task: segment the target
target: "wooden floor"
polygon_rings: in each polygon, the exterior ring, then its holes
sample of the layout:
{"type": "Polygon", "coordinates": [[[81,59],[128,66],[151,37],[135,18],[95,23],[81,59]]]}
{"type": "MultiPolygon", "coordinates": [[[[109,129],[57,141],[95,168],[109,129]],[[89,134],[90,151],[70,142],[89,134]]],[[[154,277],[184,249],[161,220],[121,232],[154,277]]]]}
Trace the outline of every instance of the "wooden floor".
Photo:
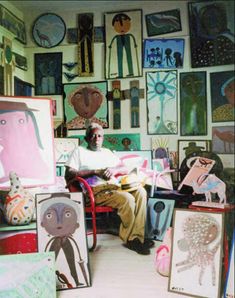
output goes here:
{"type": "Polygon", "coordinates": [[[157,246],[163,242],[156,242],[156,246],[151,249],[151,255],[145,256],[140,255],[123,247],[122,241],[116,236],[108,234],[98,234],[98,245],[95,251],[89,253],[89,259],[92,283],[92,286],[87,288],[72,289],[60,291],[57,292],[57,297],[62,298],[144,298],[167,298],[182,297],[182,295],[178,295],[167,291],[168,282],[168,278],[160,275],[155,271],[154,264],[154,256],[157,246]]]}

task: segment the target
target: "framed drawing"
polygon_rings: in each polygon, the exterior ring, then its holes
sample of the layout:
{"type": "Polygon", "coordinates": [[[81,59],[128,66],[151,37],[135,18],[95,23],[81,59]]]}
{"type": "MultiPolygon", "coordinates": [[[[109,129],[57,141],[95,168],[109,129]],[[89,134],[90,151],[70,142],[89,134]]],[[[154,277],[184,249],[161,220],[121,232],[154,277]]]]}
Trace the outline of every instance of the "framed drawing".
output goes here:
{"type": "Polygon", "coordinates": [[[175,70],[169,71],[146,72],[146,86],[147,92],[146,96],[147,100],[147,114],[148,134],[177,134],[177,74],[175,70]]]}
{"type": "Polygon", "coordinates": [[[175,9],[173,10],[158,12],[150,14],[146,14],[145,17],[147,33],[148,37],[149,36],[159,35],[168,33],[180,31],[182,30],[181,26],[180,11],[179,9],[175,9]]]}
{"type": "Polygon", "coordinates": [[[184,39],[178,39],[144,39],[144,55],[143,68],[183,68],[184,50],[184,39]]]}
{"type": "Polygon", "coordinates": [[[235,130],[234,126],[230,125],[232,126],[220,126],[212,127],[212,151],[218,154],[234,154],[235,152],[234,148],[235,136],[235,130]]]}
{"type": "Polygon", "coordinates": [[[55,260],[54,253],[51,252],[47,253],[23,253],[4,255],[0,255],[0,265],[1,269],[0,276],[0,281],[1,297],[35,297],[48,298],[46,297],[56,298],[55,273],[54,275],[55,267],[55,260]]]}
{"type": "Polygon", "coordinates": [[[88,123],[93,122],[99,123],[103,128],[108,128],[108,110],[107,91],[108,93],[107,81],[99,81],[101,82],[80,83],[76,83],[64,84],[64,104],[65,120],[67,129],[84,129],[88,123]]]}
{"type": "Polygon", "coordinates": [[[58,45],[63,41],[66,31],[66,27],[65,23],[62,18],[58,15],[53,13],[46,13],[41,15],[35,20],[33,25],[32,32],[33,39],[38,46],[41,47],[46,48],[50,48],[54,47],[58,45]]]}
{"type": "Polygon", "coordinates": [[[79,144],[79,138],[54,138],[55,152],[55,157],[56,163],[62,163],[62,164],[66,163],[69,157],[72,152],[79,144]]]}
{"type": "Polygon", "coordinates": [[[210,152],[212,147],[211,140],[178,140],[178,162],[179,168],[182,163],[182,162],[185,158],[193,153],[205,151],[210,152]]]}
{"type": "Polygon", "coordinates": [[[52,121],[52,113],[51,100],[46,98],[14,97],[0,97],[0,121],[1,125],[0,136],[0,143],[1,147],[0,156],[0,187],[5,188],[9,187],[9,173],[13,170],[17,173],[23,186],[31,187],[54,184],[55,180],[55,166],[53,137],[54,137],[52,121]]]}
{"type": "Polygon", "coordinates": [[[174,212],[173,221],[173,238],[171,262],[170,275],[169,279],[168,290],[183,295],[189,295],[195,297],[200,297],[217,298],[221,297],[221,277],[222,265],[223,243],[224,218],[222,213],[204,212],[192,211],[188,209],[178,209],[176,208],[174,212]]]}
{"type": "Polygon", "coordinates": [[[224,71],[220,72],[210,73],[210,80],[211,96],[212,122],[218,122],[235,121],[234,107],[235,89],[235,80],[234,71],[224,71]]]}
{"type": "Polygon", "coordinates": [[[25,23],[17,17],[15,15],[2,5],[0,3],[0,25],[15,35],[16,39],[23,44],[26,44],[26,34],[25,23]]]}
{"type": "Polygon", "coordinates": [[[148,200],[147,209],[146,228],[145,232],[146,238],[151,239],[162,241],[165,235],[166,231],[170,226],[171,224],[175,201],[173,200],[162,199],[154,198],[149,198],[148,200]]]}
{"type": "Polygon", "coordinates": [[[14,77],[14,95],[17,96],[32,96],[32,84],[28,83],[29,82],[24,82],[24,81],[15,76],[14,77]]]}
{"type": "Polygon", "coordinates": [[[190,136],[207,135],[207,108],[206,85],[206,72],[202,71],[203,72],[194,72],[180,73],[180,132],[182,136],[190,136]]]}
{"type": "Polygon", "coordinates": [[[37,225],[38,245],[39,252],[55,252],[55,266],[56,286],[57,290],[87,287],[91,285],[88,255],[88,250],[86,234],[85,220],[83,199],[83,195],[80,191],[79,193],[48,193],[36,194],[37,225]]]}
{"type": "Polygon", "coordinates": [[[110,12],[104,14],[105,18],[105,75],[106,79],[123,78],[137,77],[142,76],[142,10],[139,9],[135,10],[131,10],[116,12],[110,12]]]}
{"type": "Polygon", "coordinates": [[[200,1],[189,3],[189,22],[190,34],[191,56],[191,63],[193,68],[232,64],[234,63],[234,54],[235,50],[234,43],[234,1],[200,1]]]}
{"type": "Polygon", "coordinates": [[[62,53],[58,52],[56,53],[50,53],[34,54],[35,66],[35,95],[62,95],[62,53]]]}

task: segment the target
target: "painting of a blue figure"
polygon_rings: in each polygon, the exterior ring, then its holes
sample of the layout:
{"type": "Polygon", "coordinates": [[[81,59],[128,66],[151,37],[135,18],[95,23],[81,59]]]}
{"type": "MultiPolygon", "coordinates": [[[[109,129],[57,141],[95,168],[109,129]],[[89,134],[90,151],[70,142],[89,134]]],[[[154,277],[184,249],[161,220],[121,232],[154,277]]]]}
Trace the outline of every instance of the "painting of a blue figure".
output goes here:
{"type": "Polygon", "coordinates": [[[148,124],[148,134],[177,134],[177,96],[176,92],[177,80],[177,75],[175,70],[170,71],[146,72],[147,90],[147,102],[148,124]]]}
{"type": "Polygon", "coordinates": [[[143,68],[183,68],[184,46],[184,39],[146,39],[144,42],[144,61],[143,68]]]}
{"type": "Polygon", "coordinates": [[[180,94],[180,101],[181,131],[181,135],[207,135],[207,111],[206,88],[206,72],[194,72],[192,73],[181,73],[180,76],[180,94]]]}
{"type": "Polygon", "coordinates": [[[140,26],[141,22],[142,12],[141,10],[136,10],[132,11],[113,13],[105,13],[106,51],[106,79],[118,78],[142,76],[141,62],[142,50],[142,31],[140,26]]]}

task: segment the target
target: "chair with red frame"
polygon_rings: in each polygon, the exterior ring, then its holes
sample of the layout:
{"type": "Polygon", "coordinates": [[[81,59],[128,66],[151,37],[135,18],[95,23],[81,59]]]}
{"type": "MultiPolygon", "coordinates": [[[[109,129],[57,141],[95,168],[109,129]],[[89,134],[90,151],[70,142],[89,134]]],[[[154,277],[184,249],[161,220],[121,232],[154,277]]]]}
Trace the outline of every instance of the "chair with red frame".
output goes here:
{"type": "Polygon", "coordinates": [[[96,214],[99,213],[106,213],[113,212],[116,210],[112,208],[107,206],[96,206],[95,204],[95,200],[94,195],[92,189],[86,180],[79,176],[76,176],[74,179],[69,182],[67,186],[70,192],[79,192],[82,188],[83,195],[89,199],[89,206],[85,206],[85,212],[91,214],[92,222],[92,231],[88,232],[87,231],[87,235],[93,235],[93,243],[90,249],[88,250],[92,251],[96,248],[97,242],[97,235],[96,214]],[[80,185],[80,190],[79,188],[80,185]]]}

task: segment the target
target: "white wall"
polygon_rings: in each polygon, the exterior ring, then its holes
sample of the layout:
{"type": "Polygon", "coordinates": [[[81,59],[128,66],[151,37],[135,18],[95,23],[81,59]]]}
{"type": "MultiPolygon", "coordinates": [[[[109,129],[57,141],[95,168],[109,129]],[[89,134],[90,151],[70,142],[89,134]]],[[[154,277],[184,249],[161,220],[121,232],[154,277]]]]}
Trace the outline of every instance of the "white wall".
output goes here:
{"type": "MultiPolygon", "coordinates": [[[[145,25],[145,14],[161,11],[165,11],[173,9],[180,9],[182,26],[182,31],[163,35],[158,37],[172,38],[176,37],[185,39],[185,44],[184,67],[178,71],[178,75],[181,72],[202,71],[206,71],[207,75],[207,94],[208,136],[198,136],[196,139],[212,139],[211,131],[212,126],[211,117],[210,76],[211,72],[225,71],[234,69],[234,65],[229,65],[216,67],[200,68],[191,68],[190,57],[189,31],[188,18],[188,1],[80,1],[76,1],[77,9],[73,10],[68,5],[66,10],[55,9],[51,10],[44,10],[42,5],[40,10],[36,11],[30,11],[24,15],[7,1],[0,1],[5,6],[12,10],[21,18],[23,17],[27,28],[27,45],[23,51],[28,60],[28,71],[26,72],[16,69],[14,74],[28,82],[34,84],[34,53],[57,52],[63,52],[63,62],[76,61],[76,45],[67,44],[66,39],[57,47],[50,49],[39,48],[33,41],[31,35],[32,26],[34,21],[40,14],[48,12],[54,12],[61,16],[65,22],[67,28],[75,28],[77,25],[77,13],[94,13],[94,26],[104,26],[104,12],[117,11],[133,9],[143,9],[143,38],[148,38],[145,25]]],[[[141,145],[142,149],[151,149],[151,138],[157,136],[151,135],[147,135],[146,98],[140,99],[140,118],[141,124],[140,128],[130,128],[130,100],[121,101],[121,117],[122,121],[120,130],[113,130],[111,102],[109,104],[109,120],[110,128],[106,130],[106,133],[140,133],[141,137],[141,145]]],[[[95,81],[104,80],[104,43],[95,43],[94,54],[95,52],[95,76],[87,78],[75,78],[72,83],[78,82],[95,81]]],[[[194,137],[182,137],[179,135],[159,136],[158,137],[168,140],[170,150],[177,150],[177,145],[178,139],[195,139],[194,137]]],[[[225,166],[234,164],[234,157],[231,155],[220,155],[223,161],[225,166]]],[[[139,79],[141,88],[145,89],[145,71],[153,71],[150,69],[143,69],[143,77],[133,79],[139,79]]],[[[62,96],[53,96],[57,101],[59,109],[59,116],[62,116],[62,96]]],[[[131,79],[121,79],[121,89],[129,89],[129,83],[133,78],[131,79]]],[[[18,42],[13,42],[13,51],[23,54],[18,42]]],[[[69,135],[76,133],[84,136],[84,130],[69,132],[69,135]]],[[[228,125],[230,123],[216,123],[216,126],[228,125]]],[[[180,108],[179,105],[179,89],[178,92],[178,113],[180,108]]],[[[111,80],[108,83],[109,90],[111,90],[111,80]]],[[[63,76],[63,84],[68,82],[63,76]]],[[[0,41],[2,35],[0,27],[0,41]]],[[[178,130],[179,132],[179,122],[178,124],[178,130]]]]}

